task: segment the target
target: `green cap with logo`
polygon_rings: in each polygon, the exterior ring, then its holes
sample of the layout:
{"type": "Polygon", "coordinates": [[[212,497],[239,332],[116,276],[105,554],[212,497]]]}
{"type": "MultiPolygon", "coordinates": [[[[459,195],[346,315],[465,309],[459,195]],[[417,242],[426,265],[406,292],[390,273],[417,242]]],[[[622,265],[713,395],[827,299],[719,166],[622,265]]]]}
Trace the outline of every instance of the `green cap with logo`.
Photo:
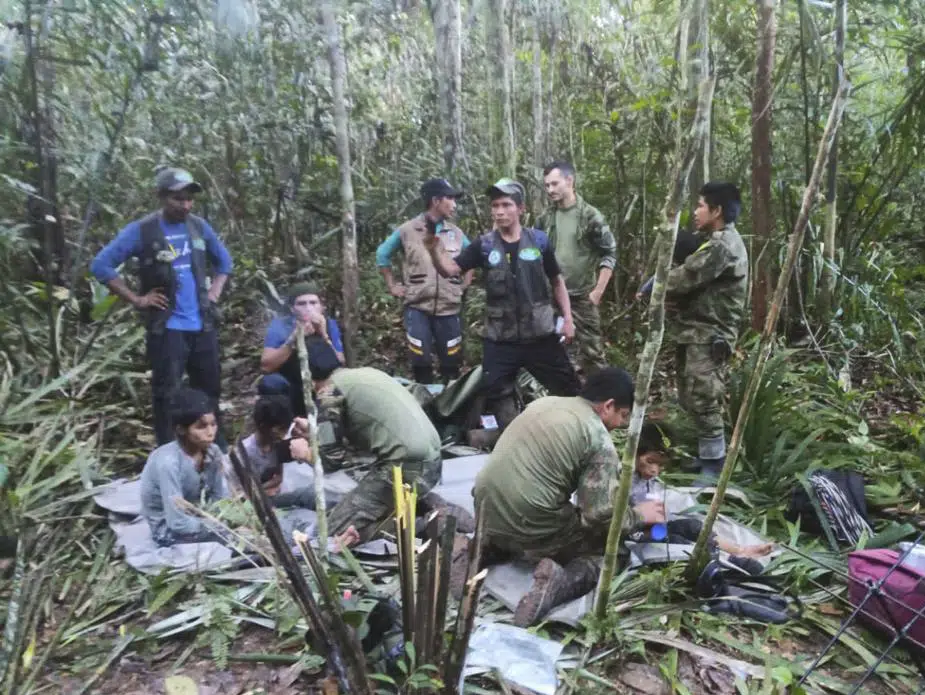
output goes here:
{"type": "Polygon", "coordinates": [[[156,187],[159,191],[168,191],[172,192],[183,191],[188,191],[192,193],[198,193],[202,192],[203,188],[193,177],[188,171],[179,168],[171,167],[161,169],[157,172],[155,181],[156,187]]]}
{"type": "Polygon", "coordinates": [[[487,195],[496,197],[499,195],[514,197],[517,202],[522,203],[525,199],[525,187],[519,182],[509,178],[501,178],[486,190],[487,195]]]}

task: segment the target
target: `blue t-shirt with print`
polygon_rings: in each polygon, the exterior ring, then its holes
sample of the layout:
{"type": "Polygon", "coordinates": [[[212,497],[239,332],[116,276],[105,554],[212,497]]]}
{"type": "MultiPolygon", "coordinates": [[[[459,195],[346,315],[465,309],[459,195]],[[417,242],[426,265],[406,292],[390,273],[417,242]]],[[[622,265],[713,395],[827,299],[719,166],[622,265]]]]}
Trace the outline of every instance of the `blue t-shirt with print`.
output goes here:
{"type": "MultiPolygon", "coordinates": [[[[202,326],[196,283],[191,264],[192,243],[186,222],[171,223],[161,218],[160,223],[169,247],[175,254],[173,265],[177,284],[174,310],[166,324],[166,329],[184,331],[200,331],[202,326]]],[[[98,281],[105,284],[118,277],[118,267],[131,257],[138,257],[143,252],[140,227],[140,220],[135,220],[120,231],[116,238],[100,251],[91,264],[91,271],[98,281]]],[[[203,219],[201,234],[207,256],[210,260],[215,272],[219,274],[230,274],[233,266],[231,257],[211,226],[203,219]]]]}
{"type": "MultiPolygon", "coordinates": [[[[274,318],[269,325],[265,338],[264,347],[271,348],[278,348],[285,344],[289,337],[295,329],[297,319],[292,315],[274,318]]],[[[336,320],[332,318],[326,318],[328,336],[336,352],[340,353],[344,351],[340,329],[336,320]]]]}

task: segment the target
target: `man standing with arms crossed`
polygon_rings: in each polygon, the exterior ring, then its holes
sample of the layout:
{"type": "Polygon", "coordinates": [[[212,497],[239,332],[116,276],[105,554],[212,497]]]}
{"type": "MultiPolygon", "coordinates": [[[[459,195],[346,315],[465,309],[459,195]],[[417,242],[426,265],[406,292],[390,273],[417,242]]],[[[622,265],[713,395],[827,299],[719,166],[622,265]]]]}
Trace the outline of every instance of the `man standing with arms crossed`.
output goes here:
{"type": "Polygon", "coordinates": [[[525,367],[552,395],[571,396],[578,394],[580,383],[563,346],[574,338],[574,330],[568,293],[555,255],[544,232],[521,226],[525,194],[523,186],[517,181],[503,178],[488,189],[494,228],[464,250],[454,259],[443,249],[441,240],[433,233],[428,234],[425,242],[438,272],[445,277],[457,277],[476,268],[483,268],[486,293],[483,350],[483,389],[488,409],[493,411],[502,430],[517,414],[510,397],[518,370],[525,367]],[[556,334],[553,297],[564,319],[562,336],[556,334]]]}
{"type": "Polygon", "coordinates": [[[471,243],[463,232],[448,220],[456,211],[456,199],[462,193],[453,188],[446,179],[430,179],[422,185],[420,192],[426,208],[425,212],[402,224],[378,248],[376,254],[377,264],[391,294],[404,300],[404,322],[414,381],[423,384],[434,383],[433,354],[438,356],[441,376],[446,382],[458,377],[463,358],[460,313],[463,292],[471,281],[472,273],[468,272],[461,277],[444,278],[438,274],[423,241],[428,232],[428,222],[436,227],[436,235],[453,258],[471,243]],[[400,248],[403,253],[403,284],[395,283],[391,268],[391,256],[400,248]]]}
{"type": "MultiPolygon", "coordinates": [[[[98,281],[107,285],[112,292],[141,311],[145,318],[147,352],[152,371],[152,394],[155,430],[158,445],[166,444],[175,438],[167,406],[170,393],[181,383],[184,372],[188,373],[190,388],[202,390],[209,397],[213,412],[218,414],[220,387],[220,363],[216,321],[213,306],[219,299],[232,267],[232,259],[212,228],[204,219],[191,214],[194,196],[204,190],[186,170],[165,167],[157,173],[155,181],[161,209],[127,225],[92,261],[91,270],[98,281]],[[140,293],[135,293],[118,274],[117,268],[131,257],[139,258],[140,293]],[[208,268],[210,263],[215,273],[209,283],[208,268]]],[[[217,442],[224,444],[220,433],[217,442]]]]}
{"type": "Polygon", "coordinates": [[[572,164],[558,159],[544,168],[544,183],[546,192],[552,204],[537,220],[536,227],[546,232],[558,259],[569,295],[575,327],[576,338],[570,351],[573,360],[585,376],[594,368],[606,365],[603,350],[599,306],[616,264],[616,241],[602,214],[575,193],[575,170],[572,164]]]}

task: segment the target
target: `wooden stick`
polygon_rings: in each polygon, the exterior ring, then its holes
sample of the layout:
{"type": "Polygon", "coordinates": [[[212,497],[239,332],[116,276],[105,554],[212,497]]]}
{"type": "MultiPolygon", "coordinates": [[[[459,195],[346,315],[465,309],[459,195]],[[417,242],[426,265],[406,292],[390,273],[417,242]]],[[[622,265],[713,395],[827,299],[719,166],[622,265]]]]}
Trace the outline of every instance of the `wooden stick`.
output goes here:
{"type": "Polygon", "coordinates": [[[440,541],[439,564],[439,572],[437,576],[437,589],[434,609],[435,617],[435,626],[431,651],[434,658],[434,663],[444,663],[444,634],[446,630],[446,613],[447,609],[454,542],[456,531],[456,518],[451,516],[445,519],[443,533],[440,541]]]}
{"type": "Polygon", "coordinates": [[[456,633],[452,645],[452,650],[445,664],[444,695],[455,695],[457,692],[456,688],[461,675],[472,630],[477,611],[481,588],[488,571],[487,567],[469,579],[466,585],[467,591],[460,610],[456,633]]]}
{"type": "Polygon", "coordinates": [[[319,552],[323,560],[327,560],[327,545],[328,535],[326,501],[326,495],[324,487],[324,472],[320,456],[317,419],[317,411],[314,400],[314,390],[303,325],[300,320],[297,330],[296,342],[303,388],[303,395],[308,423],[308,433],[311,446],[315,496],[315,510],[317,517],[317,530],[319,552]]]}
{"type": "Polygon", "coordinates": [[[780,273],[759,344],[754,368],[750,376],[737,418],[723,468],[721,472],[711,504],[688,566],[688,580],[695,580],[701,573],[708,560],[706,547],[739,455],[745,430],[753,405],[755,395],[762,380],[765,366],[773,348],[776,328],[784,298],[797,257],[802,248],[803,238],[829,153],[832,147],[845,106],[849,90],[849,83],[843,79],[835,97],[819,147],[810,180],[804,192],[800,212],[789,240],[787,255],[780,273]]]}

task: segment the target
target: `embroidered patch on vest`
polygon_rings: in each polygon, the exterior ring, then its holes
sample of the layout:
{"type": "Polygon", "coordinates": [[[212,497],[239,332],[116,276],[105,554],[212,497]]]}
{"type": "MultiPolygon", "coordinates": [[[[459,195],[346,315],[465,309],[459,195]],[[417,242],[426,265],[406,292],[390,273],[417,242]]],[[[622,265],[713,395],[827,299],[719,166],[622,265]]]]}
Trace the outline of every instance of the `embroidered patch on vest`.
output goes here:
{"type": "Polygon", "coordinates": [[[195,238],[192,242],[193,248],[197,250],[202,250],[204,251],[206,247],[204,239],[200,238],[195,238]]]}
{"type": "Polygon", "coordinates": [[[520,260],[529,261],[534,261],[538,260],[541,256],[541,252],[537,248],[533,247],[530,247],[519,250],[518,256],[520,260]]]}
{"type": "Polygon", "coordinates": [[[488,259],[488,263],[492,266],[496,266],[500,264],[501,260],[501,254],[499,250],[495,249],[490,252],[488,259]]]}

